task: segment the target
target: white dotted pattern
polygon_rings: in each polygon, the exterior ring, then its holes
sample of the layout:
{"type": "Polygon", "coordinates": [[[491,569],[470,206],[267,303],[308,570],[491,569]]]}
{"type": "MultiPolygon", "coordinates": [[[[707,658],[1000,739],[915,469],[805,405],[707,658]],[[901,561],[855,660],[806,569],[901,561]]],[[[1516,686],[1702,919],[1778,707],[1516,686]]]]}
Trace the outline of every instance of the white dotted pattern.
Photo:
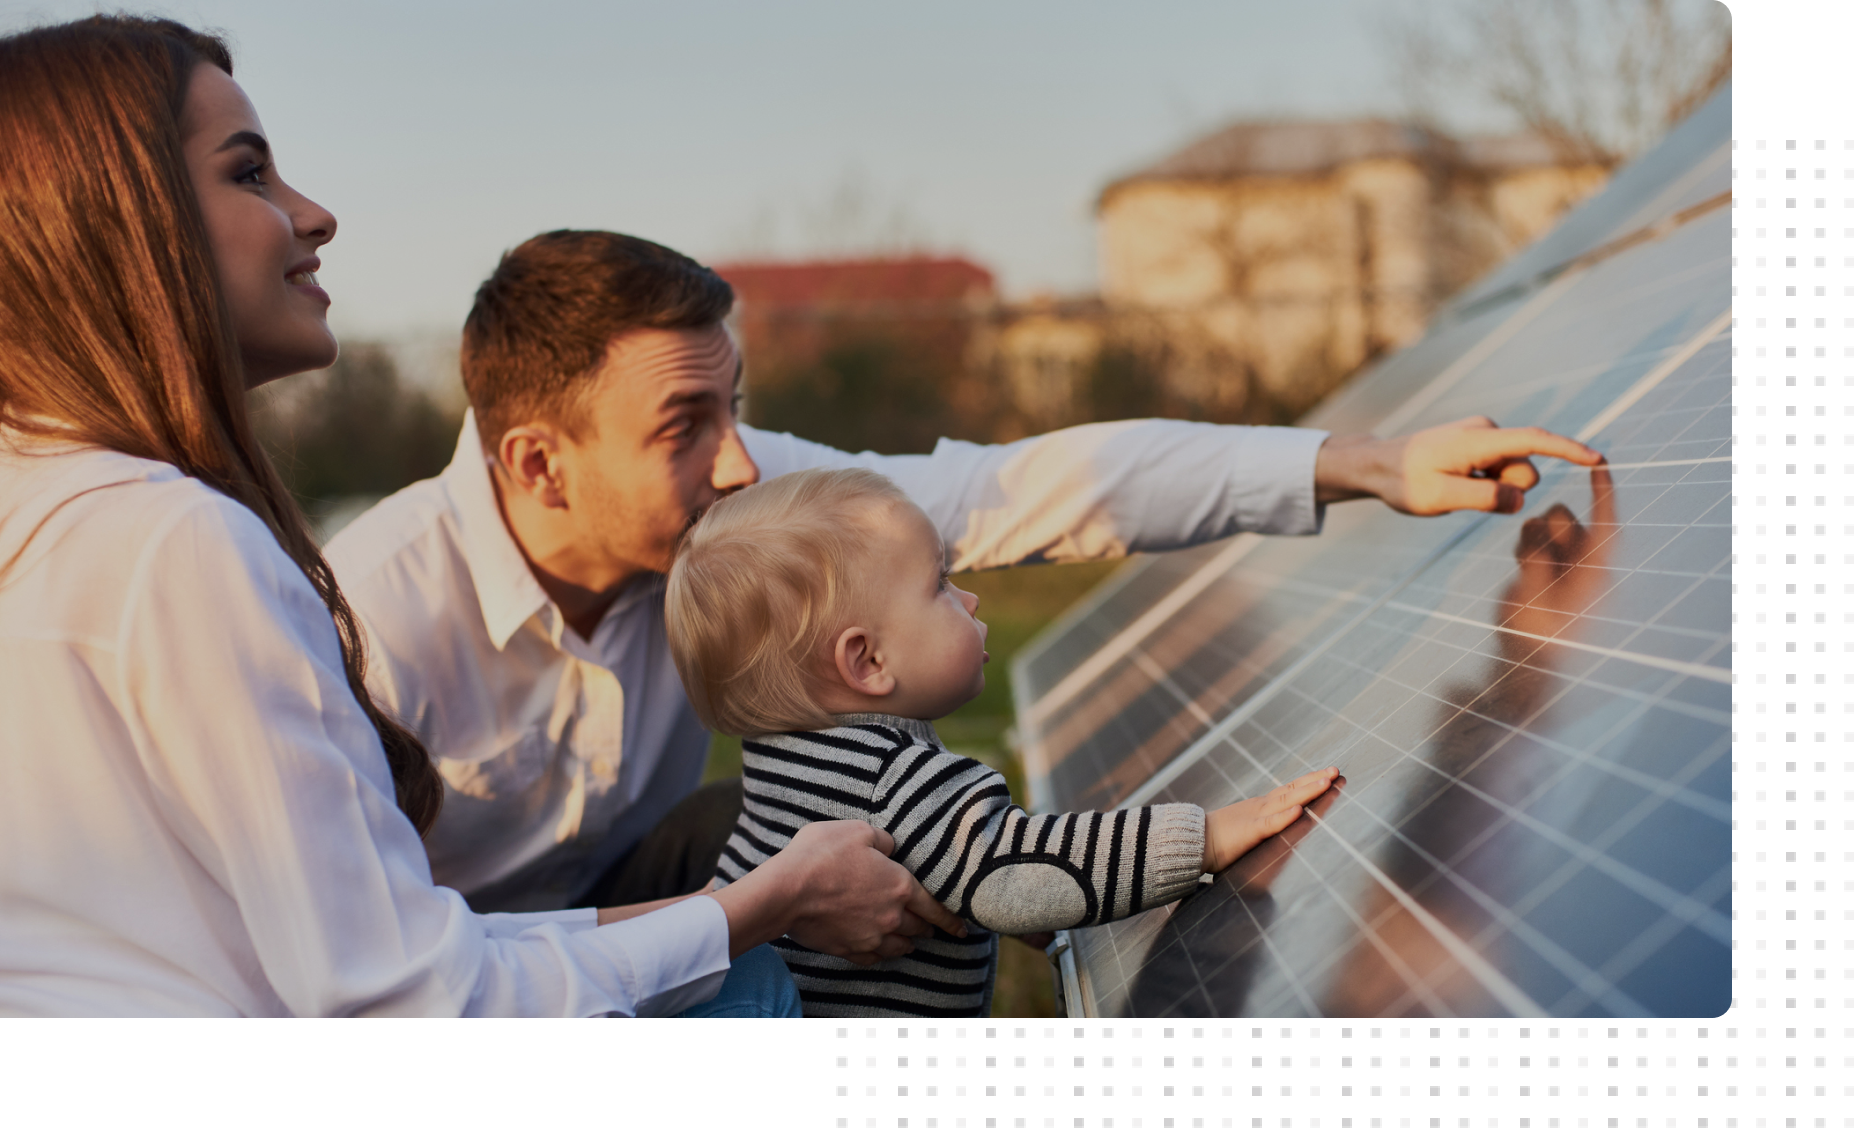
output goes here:
{"type": "Polygon", "coordinates": [[[1033,1021],[986,1026],[810,1025],[828,1044],[817,1115],[824,1129],[1147,1130],[1856,1129],[1857,806],[1858,596],[1859,389],[1857,267],[1864,158],[1855,138],[1747,131],[1749,103],[1738,95],[1733,216],[1735,265],[1735,1005],[1717,1021],[1179,1022],[1033,1021]]]}

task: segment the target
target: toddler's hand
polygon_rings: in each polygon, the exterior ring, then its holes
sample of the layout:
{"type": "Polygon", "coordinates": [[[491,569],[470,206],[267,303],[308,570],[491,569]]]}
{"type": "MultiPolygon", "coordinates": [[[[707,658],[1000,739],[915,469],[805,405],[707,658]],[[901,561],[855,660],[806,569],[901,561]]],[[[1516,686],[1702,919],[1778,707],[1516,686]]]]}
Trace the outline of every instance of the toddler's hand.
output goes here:
{"type": "Polygon", "coordinates": [[[1323,795],[1339,775],[1337,766],[1303,776],[1263,796],[1244,800],[1207,813],[1203,871],[1218,873],[1260,842],[1286,828],[1302,815],[1303,806],[1323,795]]]}

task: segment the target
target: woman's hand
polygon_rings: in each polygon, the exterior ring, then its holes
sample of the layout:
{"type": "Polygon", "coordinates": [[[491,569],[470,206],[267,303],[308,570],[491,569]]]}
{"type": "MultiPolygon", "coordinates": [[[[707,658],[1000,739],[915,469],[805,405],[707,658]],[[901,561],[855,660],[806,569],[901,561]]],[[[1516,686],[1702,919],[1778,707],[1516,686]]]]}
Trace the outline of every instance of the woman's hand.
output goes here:
{"type": "Polygon", "coordinates": [[[964,935],[965,923],[942,907],[906,869],[888,858],[895,844],[888,833],[858,820],[815,822],[803,827],[783,850],[743,878],[711,894],[728,914],[732,956],[785,934],[809,948],[865,965],[910,952],[913,938],[931,935],[935,926],[955,935],[964,935]]]}

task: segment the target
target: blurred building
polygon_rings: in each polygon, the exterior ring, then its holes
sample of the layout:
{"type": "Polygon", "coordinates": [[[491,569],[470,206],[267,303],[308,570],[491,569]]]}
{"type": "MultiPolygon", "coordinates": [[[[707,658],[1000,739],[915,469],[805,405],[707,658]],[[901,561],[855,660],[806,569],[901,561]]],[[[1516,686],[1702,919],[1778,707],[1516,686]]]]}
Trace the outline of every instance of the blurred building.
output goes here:
{"type": "Polygon", "coordinates": [[[1533,240],[1607,178],[1606,167],[1570,161],[1536,135],[1456,140],[1424,128],[1377,120],[1345,122],[1249,122],[1232,125],[1105,187],[1098,200],[1101,288],[1098,298],[1065,302],[1046,299],[998,312],[987,351],[1003,389],[1031,430],[1114,409],[1242,421],[1286,421],[1315,403],[1361,365],[1418,337],[1438,305],[1533,240]]]}
{"type": "Polygon", "coordinates": [[[976,435],[990,430],[986,370],[975,355],[979,332],[998,302],[994,278],[986,268],[956,257],[903,256],[790,263],[752,262],[714,265],[738,295],[731,320],[746,361],[746,420],[761,427],[791,431],[837,446],[913,452],[929,450],[941,435],[976,435]]]}

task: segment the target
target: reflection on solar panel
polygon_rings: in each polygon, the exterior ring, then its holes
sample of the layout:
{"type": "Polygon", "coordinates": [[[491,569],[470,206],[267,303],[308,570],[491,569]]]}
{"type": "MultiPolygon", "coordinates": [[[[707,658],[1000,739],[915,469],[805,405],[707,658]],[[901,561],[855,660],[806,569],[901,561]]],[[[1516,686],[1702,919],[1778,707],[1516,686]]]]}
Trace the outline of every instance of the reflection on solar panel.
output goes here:
{"type": "Polygon", "coordinates": [[[1522,515],[1406,518],[1371,503],[1334,508],[1320,538],[1237,540],[1135,561],[1015,663],[1019,719],[1034,807],[1054,811],[1189,800],[1210,809],[1331,764],[1346,777],[1301,820],[1186,900],[1109,926],[1071,931],[1062,961],[1068,1011],[1103,1015],[1530,1015],[1717,1016],[1729,1006],[1730,984],[1730,95],[1726,90],[1540,243],[1472,291],[1415,346],[1383,363],[1309,418],[1308,425],[1389,434],[1475,414],[1574,435],[1608,454],[1606,474],[1548,461],[1522,515]]]}

